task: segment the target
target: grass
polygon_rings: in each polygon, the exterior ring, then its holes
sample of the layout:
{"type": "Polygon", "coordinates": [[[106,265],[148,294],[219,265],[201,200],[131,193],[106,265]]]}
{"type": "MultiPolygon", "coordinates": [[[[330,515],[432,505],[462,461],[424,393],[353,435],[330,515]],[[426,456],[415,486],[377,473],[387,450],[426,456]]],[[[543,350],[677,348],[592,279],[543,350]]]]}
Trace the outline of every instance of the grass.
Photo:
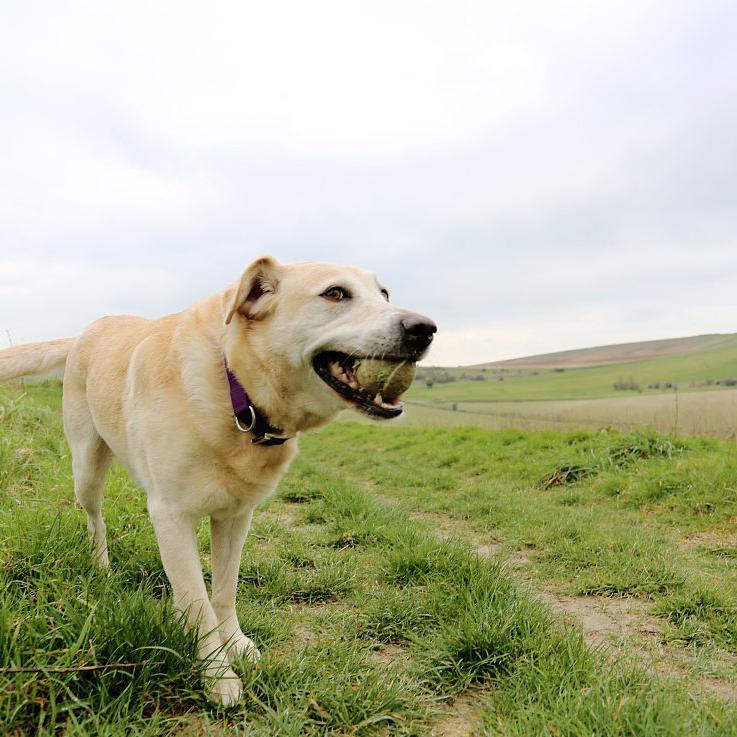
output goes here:
{"type": "MultiPolygon", "coordinates": [[[[503,373],[490,368],[484,374],[487,378],[483,381],[466,380],[434,385],[431,389],[416,381],[407,396],[412,400],[430,402],[499,402],[549,400],[568,400],[640,394],[633,391],[616,391],[612,388],[618,380],[633,378],[646,394],[658,394],[662,390],[648,390],[648,384],[669,382],[678,385],[681,390],[687,390],[692,383],[699,384],[708,380],[720,380],[737,377],[737,337],[733,336],[719,345],[696,352],[617,364],[560,370],[546,369],[533,370],[519,368],[506,369],[503,373]]],[[[451,373],[479,373],[466,369],[451,369],[451,373]]],[[[703,389],[710,387],[690,387],[703,389]]]]}
{"type": "Polygon", "coordinates": [[[734,439],[737,435],[737,390],[677,393],[582,400],[558,400],[530,402],[480,402],[408,403],[408,410],[401,423],[420,427],[474,425],[490,429],[510,428],[571,430],[581,428],[594,429],[614,427],[623,430],[650,428],[660,432],[694,436],[699,435],[734,439]]]}
{"type": "MultiPolygon", "coordinates": [[[[26,391],[0,386],[0,530],[0,734],[15,735],[424,735],[442,728],[460,702],[473,705],[473,733],[487,735],[737,735],[737,710],[730,704],[643,670],[623,656],[616,660],[587,646],[580,630],[565,626],[514,581],[502,559],[479,558],[470,541],[477,534],[498,535],[511,548],[519,544],[535,550],[534,573],[538,580],[584,590],[643,597],[653,602],[672,636],[690,641],[692,647],[737,646],[729,607],[733,576],[729,554],[700,551],[693,557],[674,553],[679,536],[722,529],[734,513],[735,450],[710,441],[678,441],[653,435],[486,432],[471,428],[443,432],[341,424],[303,439],[304,451],[275,498],[257,514],[241,567],[238,615],[265,655],[258,667],[239,666],[247,692],[243,705],[224,713],[206,703],[193,659],[194,642],[176,623],[141,493],[120,469],[113,468],[106,505],[113,573],[108,577],[91,568],[82,514],[72,503],[68,453],[61,436],[58,387],[37,385],[26,391]],[[438,541],[432,523],[411,518],[418,511],[455,520],[468,535],[438,541]],[[544,480],[563,467],[586,466],[588,474],[546,486],[544,480]],[[56,672],[51,669],[133,662],[134,669],[56,672]],[[37,673],[8,673],[11,667],[36,667],[37,673]]],[[[206,552],[209,528],[203,524],[199,537],[206,552]]]]}
{"type": "Polygon", "coordinates": [[[712,642],[737,655],[737,578],[727,544],[712,543],[715,552],[688,545],[688,539],[709,533],[716,539],[732,539],[737,508],[737,450],[733,444],[703,439],[675,439],[653,433],[581,432],[566,433],[510,430],[491,432],[476,428],[445,428],[441,434],[421,428],[385,429],[379,433],[372,427],[340,425],[327,430],[318,437],[304,439],[306,451],[326,468],[346,475],[358,484],[399,500],[406,509],[447,517],[487,540],[502,541],[506,552],[523,551],[530,559],[529,572],[541,583],[571,594],[637,597],[652,604],[664,617],[670,640],[712,642]]]}

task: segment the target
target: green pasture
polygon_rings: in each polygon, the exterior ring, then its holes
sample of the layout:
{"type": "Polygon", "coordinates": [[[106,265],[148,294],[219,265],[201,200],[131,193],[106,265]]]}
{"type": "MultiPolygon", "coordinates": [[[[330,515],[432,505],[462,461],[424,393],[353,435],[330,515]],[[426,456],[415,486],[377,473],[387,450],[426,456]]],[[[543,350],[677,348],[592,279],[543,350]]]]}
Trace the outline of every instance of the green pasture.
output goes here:
{"type": "Polygon", "coordinates": [[[485,380],[459,380],[443,384],[436,383],[431,389],[422,381],[416,381],[407,395],[410,400],[448,402],[519,401],[590,398],[638,394],[636,391],[615,391],[613,385],[620,380],[634,379],[644,393],[658,393],[663,390],[650,390],[646,387],[657,382],[676,384],[681,391],[719,387],[690,386],[711,380],[737,379],[737,336],[730,336],[717,347],[693,353],[617,364],[560,370],[542,369],[535,371],[513,368],[503,371],[489,368],[482,372],[478,369],[449,369],[452,374],[484,375],[485,380]]]}
{"type": "MultiPolygon", "coordinates": [[[[730,694],[737,644],[734,517],[737,512],[737,451],[726,443],[645,434],[490,431],[465,427],[442,430],[342,423],[302,438],[303,451],[274,499],[259,509],[241,566],[238,608],[244,630],[255,639],[265,657],[258,666],[238,665],[247,692],[243,704],[226,712],[213,708],[204,698],[191,638],[177,625],[141,492],[119,467],[112,469],[106,504],[112,571],[109,577],[91,567],[82,511],[73,502],[68,454],[61,432],[58,385],[0,388],[0,735],[31,735],[248,735],[323,736],[416,735],[689,737],[737,735],[737,711],[730,694]],[[653,669],[641,652],[625,641],[614,650],[591,646],[573,619],[553,612],[540,600],[552,592],[590,601],[639,601],[659,624],[654,641],[679,660],[669,669],[653,669]]],[[[202,523],[200,535],[207,570],[208,527],[202,523]]]]}

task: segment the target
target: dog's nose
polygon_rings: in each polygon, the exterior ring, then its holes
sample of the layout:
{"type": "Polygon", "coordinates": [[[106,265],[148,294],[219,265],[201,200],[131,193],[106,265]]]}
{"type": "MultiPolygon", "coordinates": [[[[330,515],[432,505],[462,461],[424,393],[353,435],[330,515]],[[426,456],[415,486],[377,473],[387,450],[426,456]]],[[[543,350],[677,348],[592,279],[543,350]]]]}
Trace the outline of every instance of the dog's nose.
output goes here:
{"type": "Polygon", "coordinates": [[[426,317],[421,315],[412,313],[403,317],[400,322],[403,330],[405,343],[417,350],[424,350],[429,346],[433,339],[434,334],[437,330],[437,326],[433,321],[426,317]]]}

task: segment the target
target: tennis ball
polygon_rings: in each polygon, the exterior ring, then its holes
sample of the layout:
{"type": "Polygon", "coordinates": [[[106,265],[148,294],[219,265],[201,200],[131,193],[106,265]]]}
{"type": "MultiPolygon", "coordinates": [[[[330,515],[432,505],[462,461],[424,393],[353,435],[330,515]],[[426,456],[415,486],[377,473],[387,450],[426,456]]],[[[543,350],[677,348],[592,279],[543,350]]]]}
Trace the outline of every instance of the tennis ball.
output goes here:
{"type": "Polygon", "coordinates": [[[414,379],[416,371],[416,365],[413,361],[404,360],[396,361],[372,359],[358,359],[353,367],[354,374],[362,386],[370,392],[374,394],[380,393],[384,398],[395,398],[407,391],[414,379]]]}

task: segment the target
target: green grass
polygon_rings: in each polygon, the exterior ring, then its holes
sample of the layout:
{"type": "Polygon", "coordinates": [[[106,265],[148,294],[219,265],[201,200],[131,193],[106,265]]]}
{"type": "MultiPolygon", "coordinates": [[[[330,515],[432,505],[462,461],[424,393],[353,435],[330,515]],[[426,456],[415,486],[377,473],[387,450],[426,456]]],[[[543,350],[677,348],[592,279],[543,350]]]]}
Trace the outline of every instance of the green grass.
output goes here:
{"type": "MultiPolygon", "coordinates": [[[[535,548],[537,577],[576,588],[649,597],[677,636],[697,647],[735,644],[734,629],[726,610],[730,556],[702,553],[720,577],[719,586],[698,571],[697,561],[673,555],[673,534],[718,529],[734,512],[735,452],[722,444],[642,435],[487,432],[468,428],[445,432],[341,424],[303,439],[304,450],[275,499],[258,512],[241,567],[238,616],[265,656],[257,667],[240,664],[247,695],[242,705],[224,713],[206,703],[193,658],[194,642],[176,624],[141,493],[118,467],[112,471],[106,506],[113,572],[109,577],[91,568],[82,512],[72,503],[68,453],[61,436],[58,387],[40,385],[22,393],[13,387],[0,387],[0,733],[51,735],[426,735],[444,719],[454,699],[470,699],[476,708],[474,733],[488,735],[737,735],[737,710],[731,705],[640,669],[623,655],[618,661],[587,646],[579,630],[564,626],[512,579],[502,559],[480,559],[467,539],[436,540],[431,524],[410,519],[410,509],[440,512],[473,534],[492,533],[535,548]],[[132,669],[53,673],[50,668],[141,662],[132,669]],[[586,476],[545,484],[563,465],[588,468],[586,476]],[[7,673],[8,667],[35,667],[38,673],[7,673]],[[385,500],[383,495],[401,499],[407,510],[385,500]]],[[[203,524],[199,535],[206,552],[209,528],[203,524]]]]}
{"type": "MultiPolygon", "coordinates": [[[[737,377],[737,336],[716,347],[693,353],[610,365],[566,369],[562,371],[547,369],[532,372],[528,369],[508,369],[502,374],[490,369],[483,373],[487,378],[483,381],[456,381],[427,388],[422,382],[416,381],[407,396],[413,400],[440,402],[528,401],[536,400],[575,399],[631,395],[632,391],[614,391],[613,386],[618,380],[633,378],[642,388],[645,393],[658,393],[660,390],[648,390],[647,385],[657,382],[669,382],[678,385],[681,390],[689,390],[689,384],[737,377]]],[[[468,369],[451,369],[452,373],[467,373],[468,369]]]]}
{"type": "Polygon", "coordinates": [[[342,424],[305,439],[306,451],[328,469],[344,474],[358,484],[399,500],[406,509],[447,516],[486,539],[503,541],[507,552],[524,551],[531,559],[530,568],[540,582],[571,594],[637,597],[649,602],[663,615],[669,640],[713,642],[737,655],[737,572],[729,555],[730,547],[717,547],[717,554],[683,545],[684,538],[708,532],[730,538],[737,510],[737,449],[734,444],[703,439],[675,439],[652,433],[623,434],[610,431],[565,433],[509,430],[492,432],[476,428],[446,428],[441,431],[412,428],[376,430],[372,427],[342,424]]]}

